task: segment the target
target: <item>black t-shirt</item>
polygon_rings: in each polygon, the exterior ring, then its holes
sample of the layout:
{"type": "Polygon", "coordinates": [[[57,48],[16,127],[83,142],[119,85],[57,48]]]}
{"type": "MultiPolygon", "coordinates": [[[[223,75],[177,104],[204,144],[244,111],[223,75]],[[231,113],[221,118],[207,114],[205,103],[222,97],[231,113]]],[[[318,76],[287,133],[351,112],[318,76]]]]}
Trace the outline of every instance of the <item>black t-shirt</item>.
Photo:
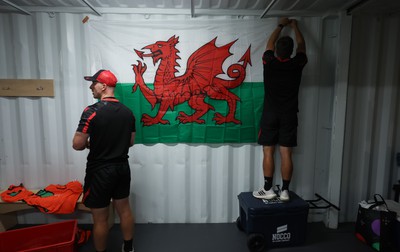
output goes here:
{"type": "Polygon", "coordinates": [[[265,91],[264,100],[264,111],[271,111],[283,114],[294,113],[298,113],[298,100],[299,86],[301,81],[302,71],[307,62],[307,57],[305,53],[297,53],[293,58],[282,60],[274,56],[274,51],[268,50],[263,54],[264,82],[264,87],[265,91]]]}
{"type": "Polygon", "coordinates": [[[135,118],[131,110],[114,98],[106,98],[88,107],[83,111],[77,130],[79,132],[90,134],[90,151],[87,158],[88,162],[87,166],[96,165],[102,163],[114,163],[127,161],[128,157],[128,152],[130,145],[131,133],[136,131],[135,124],[135,118]]]}

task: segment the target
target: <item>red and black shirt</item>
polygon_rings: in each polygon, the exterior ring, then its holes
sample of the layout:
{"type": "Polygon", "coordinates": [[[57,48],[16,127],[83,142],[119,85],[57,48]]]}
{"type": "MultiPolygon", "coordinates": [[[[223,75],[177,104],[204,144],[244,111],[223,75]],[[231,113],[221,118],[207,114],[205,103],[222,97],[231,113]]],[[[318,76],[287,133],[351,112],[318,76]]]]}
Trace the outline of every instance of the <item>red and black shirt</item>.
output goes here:
{"type": "Polygon", "coordinates": [[[130,109],[113,97],[109,97],[89,106],[83,111],[77,130],[79,132],[89,134],[90,138],[90,151],[87,158],[88,162],[88,168],[91,164],[95,165],[100,163],[111,163],[128,161],[128,152],[130,145],[131,133],[136,131],[135,124],[135,117],[130,109]]]}
{"type": "Polygon", "coordinates": [[[302,71],[307,62],[307,57],[305,53],[298,53],[292,58],[282,60],[274,55],[274,51],[268,50],[263,54],[264,82],[264,87],[265,91],[264,98],[264,111],[273,111],[273,112],[285,114],[298,112],[298,99],[299,87],[302,75],[302,71]]]}

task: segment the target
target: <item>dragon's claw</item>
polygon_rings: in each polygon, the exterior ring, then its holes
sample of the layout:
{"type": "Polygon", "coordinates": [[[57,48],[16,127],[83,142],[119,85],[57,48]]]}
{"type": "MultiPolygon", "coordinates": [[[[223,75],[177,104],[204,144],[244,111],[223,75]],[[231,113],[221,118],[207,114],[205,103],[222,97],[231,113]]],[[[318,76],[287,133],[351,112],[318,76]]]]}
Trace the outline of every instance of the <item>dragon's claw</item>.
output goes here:
{"type": "Polygon", "coordinates": [[[184,123],[190,123],[195,122],[199,124],[204,124],[205,122],[205,120],[197,118],[192,115],[189,115],[181,111],[179,114],[176,119],[177,119],[181,122],[180,123],[186,124],[184,123]]]}
{"type": "Polygon", "coordinates": [[[138,65],[132,64],[132,68],[135,75],[135,83],[133,87],[132,88],[132,93],[136,92],[137,89],[141,82],[142,84],[143,82],[143,75],[145,72],[147,68],[146,64],[145,64],[138,60],[138,65]]]}
{"type": "Polygon", "coordinates": [[[141,121],[142,121],[144,126],[150,126],[156,124],[169,124],[171,123],[167,120],[158,120],[158,119],[147,114],[143,114],[142,117],[141,121]]]}
{"type": "Polygon", "coordinates": [[[237,124],[241,124],[241,121],[234,118],[235,117],[230,117],[228,116],[226,117],[221,114],[217,112],[214,116],[213,119],[216,123],[220,125],[220,124],[229,123],[229,122],[237,124]]]}
{"type": "Polygon", "coordinates": [[[133,70],[136,76],[140,75],[141,77],[147,69],[147,65],[146,64],[141,62],[142,61],[138,61],[138,65],[132,64],[133,70]]]}

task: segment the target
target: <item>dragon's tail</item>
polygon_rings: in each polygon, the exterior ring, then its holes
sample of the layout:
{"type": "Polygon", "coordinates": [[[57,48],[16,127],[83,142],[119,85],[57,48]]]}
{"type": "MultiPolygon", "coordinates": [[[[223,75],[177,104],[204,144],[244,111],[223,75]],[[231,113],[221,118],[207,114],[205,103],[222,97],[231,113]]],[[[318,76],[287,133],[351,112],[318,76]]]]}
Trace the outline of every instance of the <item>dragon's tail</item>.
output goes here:
{"type": "Polygon", "coordinates": [[[251,46],[250,45],[245,54],[240,58],[239,62],[228,67],[227,74],[233,80],[224,80],[216,77],[214,81],[217,85],[221,85],[229,89],[232,89],[237,87],[241,85],[244,80],[246,76],[246,70],[247,64],[252,65],[251,60],[250,54],[250,50],[251,46]],[[238,63],[243,61],[243,64],[238,63]]]}

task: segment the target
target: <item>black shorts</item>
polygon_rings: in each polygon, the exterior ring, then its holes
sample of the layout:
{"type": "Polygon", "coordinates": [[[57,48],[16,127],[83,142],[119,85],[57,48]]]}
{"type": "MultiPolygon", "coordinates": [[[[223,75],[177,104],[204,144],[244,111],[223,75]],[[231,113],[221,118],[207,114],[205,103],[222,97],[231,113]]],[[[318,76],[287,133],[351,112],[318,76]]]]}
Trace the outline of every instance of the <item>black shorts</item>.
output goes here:
{"type": "Polygon", "coordinates": [[[110,203],[111,199],[122,199],[128,197],[130,193],[131,175],[129,164],[127,161],[126,163],[122,163],[101,165],[101,167],[87,169],[84,184],[84,193],[83,202],[86,207],[91,208],[102,208],[107,207],[110,203]]]}
{"type": "Polygon", "coordinates": [[[297,146],[297,132],[298,120],[297,113],[279,115],[279,114],[271,112],[267,112],[263,114],[260,124],[260,129],[258,137],[258,144],[265,146],[274,146],[278,144],[285,147],[293,147],[297,146]]]}

